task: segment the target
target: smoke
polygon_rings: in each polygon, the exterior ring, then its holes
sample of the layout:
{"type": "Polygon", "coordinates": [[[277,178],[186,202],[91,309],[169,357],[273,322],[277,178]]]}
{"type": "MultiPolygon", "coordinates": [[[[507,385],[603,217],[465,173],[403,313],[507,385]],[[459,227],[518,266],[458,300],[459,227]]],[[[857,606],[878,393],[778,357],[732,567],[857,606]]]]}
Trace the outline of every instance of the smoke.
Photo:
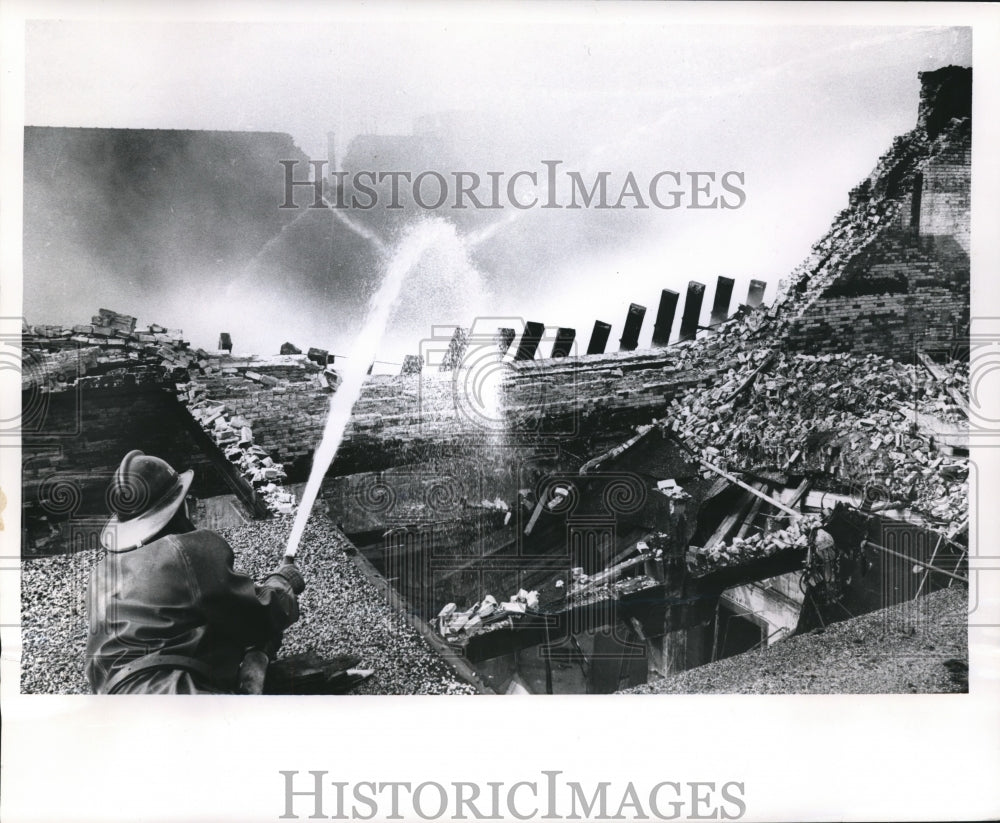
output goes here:
{"type": "Polygon", "coordinates": [[[183,330],[194,345],[214,349],[221,331],[229,332],[240,352],[275,353],[284,341],[333,349],[346,338],[339,332],[364,309],[383,259],[378,246],[322,209],[282,210],[283,172],[278,159],[306,159],[287,134],[100,129],[26,128],[25,137],[24,303],[29,323],[86,323],[99,306],[138,316],[141,324],[154,322],[183,330]]]}

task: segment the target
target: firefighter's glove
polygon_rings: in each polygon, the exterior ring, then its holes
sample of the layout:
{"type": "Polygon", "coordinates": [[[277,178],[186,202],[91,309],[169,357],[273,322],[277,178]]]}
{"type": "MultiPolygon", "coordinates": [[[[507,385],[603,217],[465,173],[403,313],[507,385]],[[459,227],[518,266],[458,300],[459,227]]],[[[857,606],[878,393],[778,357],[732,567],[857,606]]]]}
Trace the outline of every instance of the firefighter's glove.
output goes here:
{"type": "Polygon", "coordinates": [[[298,595],[303,592],[306,584],[304,579],[298,568],[294,563],[285,561],[270,574],[282,577],[289,585],[294,593],[298,595]]]}

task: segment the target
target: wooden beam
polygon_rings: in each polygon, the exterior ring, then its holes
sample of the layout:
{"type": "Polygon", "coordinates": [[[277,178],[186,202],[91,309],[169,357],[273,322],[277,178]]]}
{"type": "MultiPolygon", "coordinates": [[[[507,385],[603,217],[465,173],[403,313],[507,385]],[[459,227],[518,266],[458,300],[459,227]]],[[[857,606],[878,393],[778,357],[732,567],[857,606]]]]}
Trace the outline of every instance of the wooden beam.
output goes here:
{"type": "Polygon", "coordinates": [[[745,518],[736,536],[743,539],[752,527],[754,521],[760,512],[763,502],[762,498],[756,497],[753,501],[750,511],[745,518]]]}
{"type": "MultiPolygon", "coordinates": [[[[632,558],[608,567],[603,571],[589,577],[588,581],[578,592],[572,593],[572,596],[576,596],[592,587],[614,582],[621,573],[626,570],[642,563],[646,560],[646,556],[641,556],[632,558]]],[[[634,547],[629,552],[633,551],[634,547]]]]}
{"type": "Polygon", "coordinates": [[[579,471],[579,475],[584,475],[604,462],[618,456],[626,451],[647,436],[656,427],[651,424],[639,426],[636,435],[608,451],[588,461],[582,465],[579,471]]]}
{"type": "Polygon", "coordinates": [[[545,500],[539,500],[536,505],[530,518],[524,529],[524,535],[530,535],[540,516],[546,504],[545,500]]]}
{"type": "Polygon", "coordinates": [[[791,499],[789,500],[788,505],[792,507],[796,506],[804,496],[805,496],[812,484],[811,478],[804,478],[796,489],[791,499]]]}
{"type": "Polygon", "coordinates": [[[776,359],[776,351],[772,349],[759,366],[754,369],[730,395],[723,400],[723,404],[731,402],[735,399],[748,388],[750,387],[760,373],[776,359]]]}
{"type": "Polygon", "coordinates": [[[793,509],[786,506],[774,498],[739,479],[703,458],[698,458],[698,462],[703,466],[733,483],[748,491],[774,506],[780,510],[794,517],[802,517],[801,513],[793,509]]]}
{"type": "Polygon", "coordinates": [[[861,544],[861,548],[870,547],[900,558],[919,566],[935,572],[939,573],[968,584],[969,580],[966,578],[917,559],[864,539],[861,544]]]}
{"type": "Polygon", "coordinates": [[[715,531],[705,544],[705,549],[709,549],[720,543],[724,542],[726,538],[747,513],[748,509],[752,506],[754,501],[760,499],[748,494],[743,494],[738,505],[732,512],[724,518],[715,531]]]}

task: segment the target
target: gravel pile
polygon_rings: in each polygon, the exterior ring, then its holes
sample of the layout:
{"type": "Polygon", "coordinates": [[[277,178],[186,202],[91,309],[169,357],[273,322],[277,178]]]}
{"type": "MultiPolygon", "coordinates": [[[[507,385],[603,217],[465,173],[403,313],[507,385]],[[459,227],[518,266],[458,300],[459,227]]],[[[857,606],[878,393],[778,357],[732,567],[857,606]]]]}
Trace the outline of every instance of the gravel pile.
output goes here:
{"type": "Polygon", "coordinates": [[[776,694],[874,694],[968,692],[967,591],[964,587],[956,586],[883,610],[833,624],[756,651],[748,652],[631,689],[630,693],[659,694],[723,693],[776,694]]]}
{"type": "MultiPolygon", "coordinates": [[[[386,601],[384,596],[369,583],[344,551],[347,541],[318,510],[308,524],[300,545],[297,562],[308,584],[300,599],[301,617],[286,633],[280,656],[313,649],[321,655],[354,654],[361,657],[359,667],[375,669],[371,678],[351,692],[363,694],[470,694],[475,693],[386,601]]],[[[89,570],[100,559],[96,550],[55,557],[26,560],[22,566],[22,692],[63,694],[90,693],[83,671],[87,632],[85,598],[89,570]]],[[[259,580],[279,562],[291,528],[291,518],[274,518],[219,532],[234,546],[236,568],[259,580]]]]}
{"type": "Polygon", "coordinates": [[[56,556],[23,560],[21,574],[21,689],[22,693],[85,694],[90,692],[84,673],[84,655],[87,639],[86,594],[89,571],[99,558],[99,552],[92,550],[56,556]]]}
{"type": "MultiPolygon", "coordinates": [[[[313,650],[322,655],[355,654],[362,657],[358,667],[375,669],[372,677],[352,692],[364,694],[474,694],[476,689],[459,678],[451,668],[386,601],[385,597],[363,575],[343,550],[350,543],[326,518],[319,503],[301,539],[296,560],[307,582],[307,588],[299,598],[301,618],[286,632],[280,655],[313,650]]],[[[237,567],[257,580],[279,563],[293,523],[290,517],[248,523],[241,527],[220,532],[233,545],[237,567]]]]}

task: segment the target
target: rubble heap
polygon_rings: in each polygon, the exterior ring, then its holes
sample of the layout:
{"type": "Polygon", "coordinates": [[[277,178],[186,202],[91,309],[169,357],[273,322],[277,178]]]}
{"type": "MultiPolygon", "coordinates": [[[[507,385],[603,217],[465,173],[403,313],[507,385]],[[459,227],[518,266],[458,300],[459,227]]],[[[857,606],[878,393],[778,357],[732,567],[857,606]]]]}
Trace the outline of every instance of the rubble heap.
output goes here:
{"type": "Polygon", "coordinates": [[[724,383],[706,391],[694,389],[673,400],[662,426],[676,433],[708,459],[741,471],[781,468],[829,475],[835,485],[846,491],[875,486],[884,500],[900,501],[917,511],[943,523],[961,520],[968,513],[967,460],[942,454],[933,432],[924,428],[922,417],[941,415],[947,420],[963,419],[951,390],[962,383],[959,366],[953,366],[946,384],[919,367],[876,356],[780,354],[738,396],[733,396],[749,375],[749,369],[730,373],[724,383]]]}
{"type": "Polygon", "coordinates": [[[741,564],[770,556],[779,551],[790,549],[806,550],[810,531],[821,524],[822,519],[820,515],[813,514],[792,520],[787,527],[773,531],[755,533],[743,538],[735,536],[730,543],[723,542],[707,547],[692,547],[688,550],[686,558],[689,570],[696,575],[706,574],[720,568],[735,564],[741,564]]]}
{"type": "Polygon", "coordinates": [[[155,324],[137,330],[137,318],[101,308],[89,323],[68,327],[52,325],[24,326],[23,343],[26,352],[22,377],[23,388],[28,391],[57,392],[79,387],[99,389],[144,384],[158,385],[172,390],[194,419],[257,494],[269,511],[276,514],[293,514],[296,497],[281,486],[287,478],[285,467],[254,440],[253,425],[226,402],[212,397],[221,382],[237,380],[269,390],[281,391],[284,380],[268,371],[308,371],[311,390],[321,394],[335,390],[337,377],[298,354],[271,358],[234,358],[227,352],[209,352],[200,348],[191,348],[182,331],[155,324]]]}
{"type": "Polygon", "coordinates": [[[186,404],[192,417],[209,434],[228,460],[237,465],[242,476],[255,488],[269,510],[278,514],[293,514],[295,510],[295,495],[280,488],[282,483],[287,477],[283,466],[272,459],[264,449],[254,443],[252,430],[245,419],[237,415],[227,416],[226,404],[208,398],[203,385],[193,381],[188,383],[177,383],[176,388],[179,400],[186,404]]]}

